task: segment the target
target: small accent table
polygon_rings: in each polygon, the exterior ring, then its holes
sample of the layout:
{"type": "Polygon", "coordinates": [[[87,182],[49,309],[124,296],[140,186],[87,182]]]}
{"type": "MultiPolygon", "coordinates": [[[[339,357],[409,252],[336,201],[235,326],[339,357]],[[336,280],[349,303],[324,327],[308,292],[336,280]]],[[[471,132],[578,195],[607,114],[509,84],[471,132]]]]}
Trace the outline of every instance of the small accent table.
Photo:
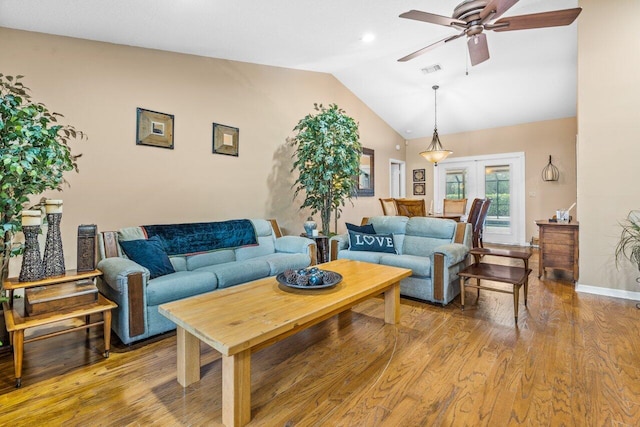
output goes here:
{"type": "Polygon", "coordinates": [[[9,291],[10,300],[3,303],[3,308],[6,326],[10,336],[10,341],[13,347],[16,388],[21,387],[21,381],[24,344],[67,333],[96,326],[103,325],[104,330],[105,358],[109,357],[110,344],[111,312],[117,305],[100,294],[97,295],[97,300],[93,302],[34,315],[28,316],[25,305],[25,298],[13,298],[13,291],[17,289],[23,289],[62,284],[88,279],[94,280],[103,274],[98,270],[81,273],[72,270],[67,272],[64,276],[54,277],[32,282],[19,282],[17,278],[10,278],[3,282],[4,288],[9,291]],[[84,318],[84,325],[74,326],[58,331],[44,334],[24,339],[24,330],[76,318],[84,318]],[[90,315],[102,313],[103,320],[90,323],[90,315]]]}
{"type": "Polygon", "coordinates": [[[508,293],[513,295],[514,307],[514,315],[516,326],[518,317],[519,290],[524,285],[524,305],[527,306],[528,283],[528,277],[532,270],[528,266],[528,261],[531,255],[530,252],[508,250],[500,249],[474,248],[469,252],[475,257],[475,262],[458,273],[460,278],[461,298],[461,304],[462,310],[464,310],[465,300],[465,287],[476,288],[478,297],[481,289],[504,293],[508,293]],[[487,255],[519,259],[525,263],[523,267],[500,265],[479,262],[481,257],[487,255]],[[513,285],[513,290],[508,290],[485,286],[481,285],[480,280],[486,280],[504,283],[508,283],[513,285]],[[476,279],[476,284],[467,284],[468,279],[476,279]]]}
{"type": "Polygon", "coordinates": [[[303,232],[300,236],[305,237],[311,239],[315,241],[317,250],[316,249],[317,263],[320,264],[325,263],[329,261],[329,247],[328,243],[329,239],[328,236],[322,235],[314,236],[310,236],[303,232]]]}

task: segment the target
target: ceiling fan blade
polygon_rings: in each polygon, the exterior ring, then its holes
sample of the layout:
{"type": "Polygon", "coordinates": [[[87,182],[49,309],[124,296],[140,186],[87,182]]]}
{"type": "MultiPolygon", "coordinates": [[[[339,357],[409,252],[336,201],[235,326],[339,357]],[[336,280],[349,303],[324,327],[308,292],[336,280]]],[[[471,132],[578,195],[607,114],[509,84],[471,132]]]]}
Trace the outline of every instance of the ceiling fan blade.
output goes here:
{"type": "Polygon", "coordinates": [[[463,31],[462,33],[452,36],[446,38],[436,42],[421,49],[406,56],[402,58],[398,59],[398,62],[405,62],[423,54],[428,51],[442,44],[449,42],[465,35],[463,31]]]}
{"type": "Polygon", "coordinates": [[[441,25],[445,26],[449,26],[458,25],[465,26],[468,24],[466,22],[457,19],[416,10],[410,10],[410,11],[400,14],[399,17],[409,19],[441,25]]]}
{"type": "Polygon", "coordinates": [[[540,13],[502,18],[491,25],[495,25],[494,31],[508,31],[550,27],[570,25],[578,16],[582,9],[580,8],[569,9],[540,13]]]}
{"type": "Polygon", "coordinates": [[[518,2],[518,0],[491,0],[480,12],[480,19],[483,21],[487,19],[496,19],[518,2]]]}
{"type": "Polygon", "coordinates": [[[467,44],[468,44],[468,49],[472,66],[474,66],[488,60],[490,56],[489,53],[486,35],[487,34],[482,33],[469,37],[467,44]]]}

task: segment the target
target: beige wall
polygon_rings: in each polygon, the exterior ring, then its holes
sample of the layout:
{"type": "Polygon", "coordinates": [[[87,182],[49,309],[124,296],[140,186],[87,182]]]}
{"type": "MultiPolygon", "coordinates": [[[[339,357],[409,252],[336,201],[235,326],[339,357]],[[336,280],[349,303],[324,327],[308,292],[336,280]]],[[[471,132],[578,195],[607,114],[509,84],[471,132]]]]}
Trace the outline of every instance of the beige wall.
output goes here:
{"type": "MultiPolygon", "coordinates": [[[[451,158],[515,152],[525,152],[525,188],[526,232],[525,237],[527,241],[539,234],[534,221],[551,217],[558,208],[570,206],[576,199],[576,118],[566,118],[484,130],[444,135],[439,136],[444,147],[454,152],[451,158]],[[560,172],[559,182],[544,182],[541,178],[542,169],[547,165],[549,154],[553,159],[553,164],[557,166],[560,172]]],[[[431,141],[431,137],[409,140],[407,148],[407,197],[418,198],[412,195],[412,169],[426,168],[427,182],[425,200],[428,207],[433,197],[433,165],[422,158],[418,153],[425,150],[431,141]]],[[[577,218],[578,205],[571,213],[577,218]]]]}
{"type": "Polygon", "coordinates": [[[615,268],[614,249],[620,234],[619,222],[625,219],[630,210],[640,209],[640,168],[638,164],[640,157],[640,109],[638,105],[640,98],[640,29],[635,21],[640,14],[640,2],[636,0],[603,1],[599,0],[579,0],[583,9],[578,24],[578,202],[581,208],[580,241],[580,285],[622,290],[615,295],[625,296],[624,290],[635,292],[627,295],[640,298],[639,289],[635,279],[640,273],[626,261],[620,272],[615,268]]]}
{"type": "MultiPolygon", "coordinates": [[[[48,195],[64,200],[62,232],[67,267],[75,267],[77,225],[96,223],[101,231],[144,224],[219,220],[234,218],[277,218],[288,233],[299,233],[309,212],[297,210],[302,200],[293,201],[292,151],[286,142],[298,120],[312,111],[314,103],[336,103],[359,123],[362,145],[375,150],[376,194],[388,193],[388,158],[405,158],[403,139],[331,75],[193,56],[12,30],[0,28],[0,71],[5,74],[22,74],[35,99],[44,103],[52,110],[64,114],[66,122],[87,133],[90,141],[72,145],[75,153],[84,153],[79,162],[80,173],[67,175],[71,187],[48,195]],[[169,150],[135,144],[136,106],[175,115],[175,150],[169,150]],[[239,158],[212,154],[212,122],[240,128],[239,158]],[[399,143],[402,151],[394,149],[399,143]]],[[[359,198],[342,219],[356,221],[379,208],[377,198],[359,198]]],[[[14,264],[11,274],[18,274],[14,264]]]]}

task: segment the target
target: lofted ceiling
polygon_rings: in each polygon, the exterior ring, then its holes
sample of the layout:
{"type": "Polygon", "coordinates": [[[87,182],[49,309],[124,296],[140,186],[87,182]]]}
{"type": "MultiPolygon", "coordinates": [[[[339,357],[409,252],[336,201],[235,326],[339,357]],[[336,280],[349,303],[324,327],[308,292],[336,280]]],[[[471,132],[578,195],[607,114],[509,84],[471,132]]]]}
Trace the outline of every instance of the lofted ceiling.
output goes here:
{"type": "MultiPolygon", "coordinates": [[[[401,64],[397,59],[457,32],[447,27],[399,18],[398,14],[414,9],[449,16],[460,0],[273,0],[0,0],[0,26],[4,27],[183,53],[320,72],[331,73],[403,137],[409,139],[432,135],[434,119],[434,96],[432,86],[438,83],[438,128],[441,135],[567,117],[576,116],[577,33],[580,17],[571,26],[507,32],[487,32],[491,59],[472,68],[469,62],[464,36],[410,61],[401,64]],[[421,69],[438,64],[442,71],[426,74],[421,69]],[[361,38],[368,33],[375,35],[374,41],[366,42],[361,38]]],[[[503,17],[577,7],[578,0],[519,0],[503,17]]]]}

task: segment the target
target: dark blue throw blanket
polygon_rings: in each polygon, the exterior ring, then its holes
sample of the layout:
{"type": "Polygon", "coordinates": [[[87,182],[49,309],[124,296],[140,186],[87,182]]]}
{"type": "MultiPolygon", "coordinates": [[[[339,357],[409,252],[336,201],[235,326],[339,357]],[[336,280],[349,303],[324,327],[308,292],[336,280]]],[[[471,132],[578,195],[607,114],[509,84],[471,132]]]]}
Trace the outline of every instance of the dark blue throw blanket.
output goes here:
{"type": "Polygon", "coordinates": [[[186,255],[211,251],[221,249],[230,249],[258,244],[254,225],[249,219],[215,222],[156,225],[142,226],[148,238],[158,236],[162,241],[168,256],[179,255],[186,255]]]}

